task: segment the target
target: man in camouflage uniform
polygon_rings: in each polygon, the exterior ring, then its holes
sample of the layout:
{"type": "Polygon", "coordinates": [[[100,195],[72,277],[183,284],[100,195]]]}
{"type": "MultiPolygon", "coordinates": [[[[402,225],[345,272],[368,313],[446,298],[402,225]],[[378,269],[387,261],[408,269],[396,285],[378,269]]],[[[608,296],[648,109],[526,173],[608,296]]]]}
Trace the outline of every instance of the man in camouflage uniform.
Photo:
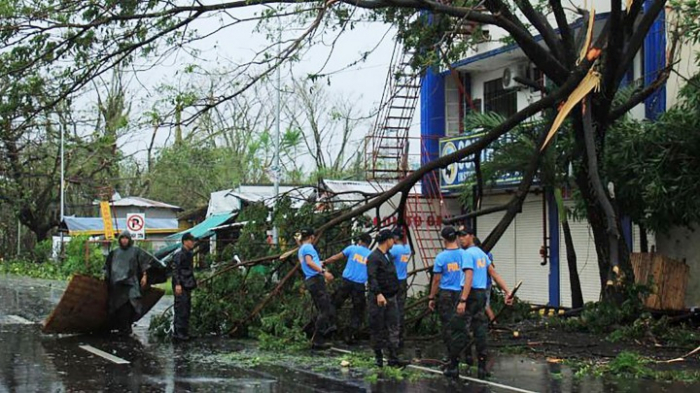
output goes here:
{"type": "MultiPolygon", "coordinates": [[[[465,264],[473,266],[473,278],[470,289],[465,287],[462,293],[457,310],[458,314],[466,316],[468,326],[470,326],[474,335],[478,360],[478,377],[483,380],[487,375],[486,367],[487,351],[488,319],[485,312],[487,297],[487,282],[490,275],[506,293],[505,301],[507,305],[511,305],[513,301],[512,295],[508,290],[504,281],[491,265],[491,260],[474,242],[474,232],[468,228],[462,228],[459,232],[460,244],[467,249],[462,250],[465,256],[465,264]]],[[[462,350],[472,351],[464,346],[462,350]]]]}
{"type": "Polygon", "coordinates": [[[457,232],[454,227],[448,226],[440,231],[444,241],[445,249],[437,255],[433,267],[433,279],[429,299],[429,309],[435,312],[436,304],[435,296],[439,294],[437,305],[442,327],[442,335],[449,361],[444,373],[445,376],[455,378],[459,376],[458,368],[461,351],[468,345],[468,333],[467,320],[463,314],[457,314],[457,309],[464,286],[471,286],[472,267],[465,265],[465,256],[457,243],[457,232]]]}

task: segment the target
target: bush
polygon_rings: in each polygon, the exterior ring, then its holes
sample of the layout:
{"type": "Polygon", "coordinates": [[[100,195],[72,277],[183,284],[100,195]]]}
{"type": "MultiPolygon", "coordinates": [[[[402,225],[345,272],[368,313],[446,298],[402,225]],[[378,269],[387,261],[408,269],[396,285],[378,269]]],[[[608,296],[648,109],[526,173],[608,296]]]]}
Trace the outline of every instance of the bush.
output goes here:
{"type": "Polygon", "coordinates": [[[32,252],[33,260],[37,263],[48,263],[53,262],[51,258],[53,253],[53,244],[52,240],[48,239],[41,242],[37,243],[32,252]]]}

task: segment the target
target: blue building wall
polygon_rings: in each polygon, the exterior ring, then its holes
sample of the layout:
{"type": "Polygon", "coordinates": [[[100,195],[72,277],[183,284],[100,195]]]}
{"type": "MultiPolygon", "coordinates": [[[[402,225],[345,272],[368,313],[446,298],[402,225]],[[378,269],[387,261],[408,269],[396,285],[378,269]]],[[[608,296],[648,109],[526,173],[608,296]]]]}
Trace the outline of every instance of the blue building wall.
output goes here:
{"type": "MultiPolygon", "coordinates": [[[[666,42],[665,19],[665,12],[662,11],[655,22],[653,23],[644,43],[643,64],[644,62],[644,81],[645,85],[649,85],[657,78],[659,71],[665,67],[666,57],[666,42]]],[[[656,120],[666,109],[666,89],[665,84],[649,97],[645,102],[645,117],[651,120],[656,120]]],[[[644,4],[645,12],[651,4],[651,0],[646,0],[644,4]]]]}
{"type": "MultiPolygon", "coordinates": [[[[439,158],[439,138],[445,137],[445,84],[444,77],[440,75],[431,66],[422,77],[420,97],[421,112],[421,165],[439,158]]],[[[427,180],[422,182],[422,191],[424,195],[436,195],[439,191],[439,171],[434,171],[427,180]]]]}

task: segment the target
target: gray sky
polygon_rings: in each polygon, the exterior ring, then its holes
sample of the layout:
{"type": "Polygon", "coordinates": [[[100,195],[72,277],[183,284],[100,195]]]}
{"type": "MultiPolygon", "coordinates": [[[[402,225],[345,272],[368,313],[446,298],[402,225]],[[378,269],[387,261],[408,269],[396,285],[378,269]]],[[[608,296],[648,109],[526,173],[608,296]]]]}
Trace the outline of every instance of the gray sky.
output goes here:
{"type": "MultiPolygon", "coordinates": [[[[358,113],[367,114],[377,108],[381,98],[393,48],[393,33],[388,26],[378,22],[357,24],[354,30],[347,31],[340,36],[323,72],[329,72],[341,69],[358,60],[362,53],[376,48],[365,61],[330,76],[329,96],[342,96],[351,98],[356,102],[358,113]]],[[[133,98],[131,120],[141,120],[143,113],[152,107],[156,95],[155,88],[164,83],[185,83],[188,76],[181,75],[185,65],[194,64],[206,70],[220,69],[231,63],[245,63],[251,60],[254,54],[269,44],[265,32],[254,32],[255,23],[247,23],[231,27],[206,39],[197,42],[192,46],[199,51],[199,60],[182,51],[163,60],[159,65],[138,73],[136,77],[126,78],[129,82],[128,88],[133,98]]],[[[300,61],[291,64],[291,72],[298,78],[310,73],[318,73],[331,52],[330,43],[337,34],[324,34],[324,43],[302,50],[303,55],[300,61]]],[[[152,128],[145,126],[140,130],[132,133],[119,141],[123,151],[128,154],[137,153],[139,157],[150,141],[152,128]]],[[[203,36],[222,25],[218,19],[196,21],[192,26],[203,36]]],[[[371,119],[355,132],[354,138],[357,142],[368,132],[375,119],[371,119]]],[[[251,16],[256,11],[252,8],[231,11],[236,18],[251,16]]],[[[172,142],[167,130],[158,133],[157,146],[172,142]]],[[[290,65],[285,65],[282,74],[282,85],[291,81],[290,65]]],[[[297,36],[299,32],[289,28],[288,20],[284,25],[288,28],[283,34],[284,39],[297,36]]],[[[414,122],[413,133],[418,132],[417,122],[414,122]]],[[[290,99],[283,95],[282,99],[290,99]]]]}

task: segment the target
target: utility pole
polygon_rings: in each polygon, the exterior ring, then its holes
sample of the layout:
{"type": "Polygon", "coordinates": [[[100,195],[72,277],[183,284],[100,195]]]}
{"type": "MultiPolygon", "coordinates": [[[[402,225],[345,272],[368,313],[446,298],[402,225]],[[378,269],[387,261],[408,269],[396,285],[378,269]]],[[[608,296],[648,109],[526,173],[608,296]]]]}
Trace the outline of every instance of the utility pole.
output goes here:
{"type": "MultiPolygon", "coordinates": [[[[276,120],[275,143],[275,148],[273,168],[274,176],[274,190],[275,202],[273,206],[273,214],[276,210],[279,196],[280,160],[280,149],[281,97],[281,32],[282,30],[281,17],[278,16],[278,33],[277,37],[278,41],[278,63],[276,71],[276,82],[277,86],[276,91],[276,120]]],[[[278,228],[274,224],[272,233],[273,237],[273,244],[279,244],[279,239],[278,228]]]]}

